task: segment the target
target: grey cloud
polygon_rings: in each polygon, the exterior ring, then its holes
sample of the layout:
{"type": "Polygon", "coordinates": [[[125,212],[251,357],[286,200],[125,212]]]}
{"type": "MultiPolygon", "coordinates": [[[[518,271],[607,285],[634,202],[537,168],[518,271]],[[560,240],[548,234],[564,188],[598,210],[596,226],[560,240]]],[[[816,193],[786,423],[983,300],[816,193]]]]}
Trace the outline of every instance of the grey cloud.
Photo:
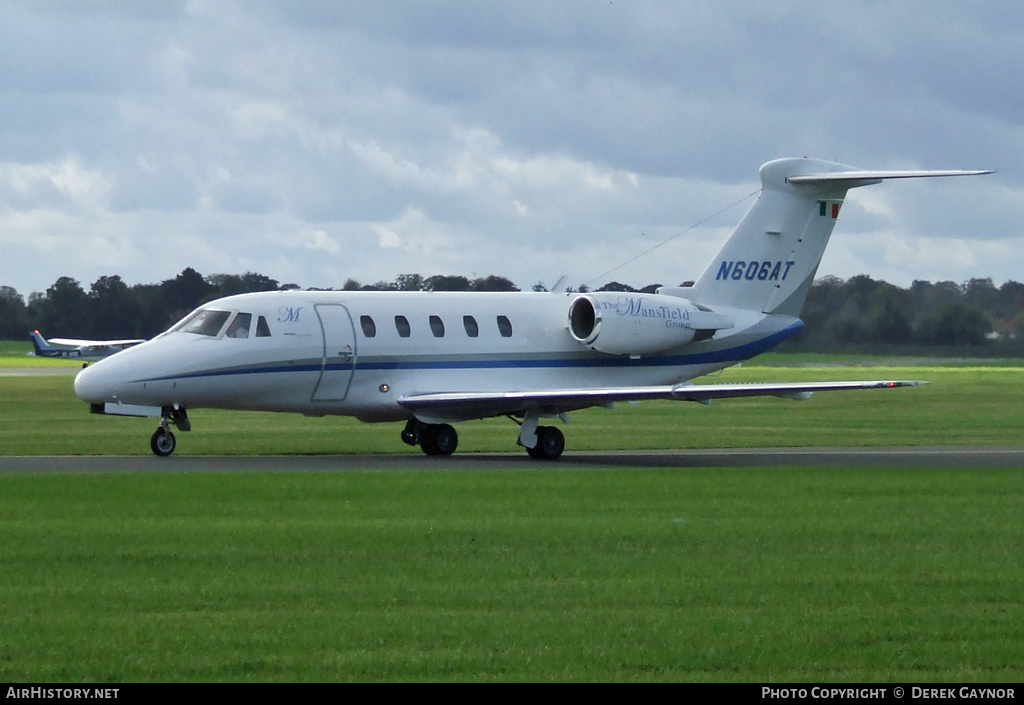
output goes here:
{"type": "MultiPolygon", "coordinates": [[[[816,156],[867,167],[993,167],[1002,173],[983,182],[884,186],[873,202],[852,194],[838,233],[838,248],[859,266],[894,271],[882,252],[894,229],[920,243],[934,237],[934,266],[942,260],[939,238],[982,243],[990,254],[1020,237],[1021,93],[1014,70],[1024,52],[1023,11],[1017,2],[901,4],[784,1],[767,4],[704,2],[428,2],[284,2],[280,0],[139,3],[111,1],[0,3],[6,22],[0,29],[0,168],[13,171],[71,160],[106,184],[85,206],[47,182],[0,194],[0,238],[21,264],[0,272],[22,292],[43,289],[61,275],[121,274],[128,281],[155,281],[190,265],[205,273],[240,267],[308,285],[337,286],[346,278],[390,279],[402,272],[504,274],[524,286],[568,272],[572,281],[600,273],[754,190],[760,163],[781,156],[816,156]],[[176,249],[157,266],[147,254],[170,240],[176,249]],[[139,254],[116,257],[105,243],[133,243],[139,254]],[[31,222],[47,222],[45,237],[28,246],[31,222]]],[[[743,210],[686,233],[667,254],[619,273],[634,284],[689,278],[743,210]]],[[[951,260],[943,277],[985,276],[951,260]]],[[[978,268],[1007,269],[1002,258],[977,261],[978,268]]]]}

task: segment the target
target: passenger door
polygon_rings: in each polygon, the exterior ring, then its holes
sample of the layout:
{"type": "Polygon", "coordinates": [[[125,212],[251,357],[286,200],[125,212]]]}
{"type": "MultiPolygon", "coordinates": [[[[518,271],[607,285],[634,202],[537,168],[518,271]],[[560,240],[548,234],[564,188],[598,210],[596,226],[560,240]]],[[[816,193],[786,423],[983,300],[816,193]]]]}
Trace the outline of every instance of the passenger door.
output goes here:
{"type": "Polygon", "coordinates": [[[353,322],[347,307],[341,304],[316,304],[314,308],[318,316],[323,336],[323,359],[320,377],[312,395],[312,401],[334,402],[346,400],[356,362],[356,342],[353,322]]]}

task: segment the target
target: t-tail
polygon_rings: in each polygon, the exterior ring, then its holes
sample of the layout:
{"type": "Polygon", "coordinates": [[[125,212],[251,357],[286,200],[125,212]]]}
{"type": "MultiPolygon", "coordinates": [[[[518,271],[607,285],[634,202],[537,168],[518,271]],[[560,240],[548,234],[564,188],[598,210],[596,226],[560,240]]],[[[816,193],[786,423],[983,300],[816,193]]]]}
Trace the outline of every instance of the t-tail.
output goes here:
{"type": "Polygon", "coordinates": [[[760,170],[762,189],[760,195],[708,267],[696,281],[688,295],[695,303],[757,311],[798,317],[849,189],[878,183],[886,179],[976,175],[992,172],[983,170],[909,171],[867,171],[827,161],[789,158],[765,163],[760,170]]]}

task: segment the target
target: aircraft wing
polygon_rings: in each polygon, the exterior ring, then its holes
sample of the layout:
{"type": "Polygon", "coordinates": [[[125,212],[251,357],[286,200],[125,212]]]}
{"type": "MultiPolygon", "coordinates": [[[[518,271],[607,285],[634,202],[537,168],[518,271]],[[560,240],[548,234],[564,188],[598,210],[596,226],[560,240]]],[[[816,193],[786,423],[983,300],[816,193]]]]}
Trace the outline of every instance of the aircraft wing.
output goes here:
{"type": "Polygon", "coordinates": [[[447,422],[533,411],[553,415],[593,406],[609,405],[621,401],[625,402],[658,399],[705,402],[720,398],[763,396],[775,396],[800,400],[809,398],[813,392],[892,388],[923,385],[928,382],[883,380],[879,381],[858,381],[783,383],[715,384],[697,385],[688,383],[673,385],[599,389],[573,389],[515,392],[451,392],[407,394],[399,398],[398,403],[416,414],[424,422],[447,422]]]}
{"type": "Polygon", "coordinates": [[[55,338],[50,338],[46,341],[51,344],[70,346],[75,347],[94,346],[129,347],[146,341],[144,339],[106,340],[89,340],[77,339],[55,338]]]}

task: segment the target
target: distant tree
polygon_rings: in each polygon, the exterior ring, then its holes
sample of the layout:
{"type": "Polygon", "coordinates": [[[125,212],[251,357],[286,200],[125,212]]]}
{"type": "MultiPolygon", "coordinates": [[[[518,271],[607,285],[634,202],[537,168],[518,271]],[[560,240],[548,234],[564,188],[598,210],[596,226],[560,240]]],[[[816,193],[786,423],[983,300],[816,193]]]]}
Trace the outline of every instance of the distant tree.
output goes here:
{"type": "Polygon", "coordinates": [[[205,277],[205,281],[212,287],[218,297],[227,296],[243,293],[242,279],[240,275],[230,274],[213,274],[205,277]]]}
{"type": "Polygon", "coordinates": [[[518,287],[508,279],[504,277],[493,275],[486,276],[488,277],[474,279],[470,286],[473,291],[502,292],[516,292],[520,291],[518,287]]]}
{"type": "Polygon", "coordinates": [[[216,290],[216,296],[220,297],[246,293],[265,291],[277,291],[280,287],[278,281],[261,274],[248,272],[243,275],[217,274],[206,277],[206,281],[216,290]]]}
{"type": "Polygon", "coordinates": [[[868,298],[863,316],[863,339],[856,342],[895,344],[902,344],[910,342],[912,335],[912,318],[913,314],[911,297],[908,291],[881,281],[868,298]]]}
{"type": "Polygon", "coordinates": [[[629,285],[621,283],[617,281],[613,281],[605,284],[595,291],[601,292],[605,291],[612,292],[636,292],[635,288],[629,285]]]}
{"type": "Polygon", "coordinates": [[[540,293],[543,292],[548,292],[548,289],[543,282],[539,281],[533,285],[532,290],[534,292],[540,293]]]}
{"type": "Polygon", "coordinates": [[[945,281],[934,283],[917,280],[911,284],[911,293],[914,300],[914,306],[917,316],[933,316],[944,306],[962,301],[963,293],[961,287],[953,281],[945,281]]]}
{"type": "Polygon", "coordinates": [[[141,303],[118,275],[101,277],[93,283],[88,296],[89,321],[88,332],[89,337],[108,339],[134,337],[141,335],[143,320],[141,303]]]}
{"type": "Polygon", "coordinates": [[[962,298],[965,303],[986,311],[994,311],[998,304],[999,292],[993,284],[991,278],[972,278],[962,286],[963,296],[962,298]]]}
{"type": "Polygon", "coordinates": [[[183,315],[217,296],[217,289],[205,280],[202,275],[192,268],[186,268],[174,279],[162,282],[161,287],[167,310],[183,315]]]}
{"type": "Polygon", "coordinates": [[[41,329],[44,335],[59,337],[87,337],[91,334],[87,312],[87,296],[77,280],[69,277],[60,277],[43,295],[30,298],[30,318],[35,322],[33,327],[41,329]]]}
{"type": "Polygon", "coordinates": [[[131,286],[132,296],[138,306],[139,323],[137,328],[132,331],[127,337],[137,337],[150,338],[167,329],[189,311],[177,311],[169,309],[163,295],[163,288],[161,284],[141,284],[131,286]]]}
{"type": "Polygon", "coordinates": [[[245,292],[252,292],[275,291],[280,290],[281,286],[277,280],[258,273],[251,272],[247,272],[241,276],[245,292]]]}
{"type": "Polygon", "coordinates": [[[430,291],[470,291],[470,284],[469,279],[463,276],[447,275],[435,275],[428,278],[425,282],[425,288],[430,291]]]}
{"type": "Polygon", "coordinates": [[[425,287],[425,282],[423,277],[418,274],[400,274],[395,281],[395,288],[399,291],[422,291],[425,287]]]}
{"type": "Polygon", "coordinates": [[[1008,339],[1024,340],[1024,284],[1012,280],[1006,282],[999,288],[996,306],[990,313],[997,324],[1002,334],[1008,339]]]}
{"type": "Polygon", "coordinates": [[[964,345],[977,346],[985,344],[987,335],[992,329],[992,325],[987,315],[981,309],[962,302],[955,302],[941,306],[936,314],[922,318],[915,328],[914,335],[919,342],[936,345],[964,345]]]}
{"type": "Polygon", "coordinates": [[[351,278],[350,278],[345,281],[343,285],[342,290],[347,291],[357,291],[362,289],[364,287],[359,282],[351,278]]]}
{"type": "Polygon", "coordinates": [[[13,288],[9,286],[0,286],[0,339],[22,339],[28,334],[30,325],[28,308],[22,296],[13,288]]]}

